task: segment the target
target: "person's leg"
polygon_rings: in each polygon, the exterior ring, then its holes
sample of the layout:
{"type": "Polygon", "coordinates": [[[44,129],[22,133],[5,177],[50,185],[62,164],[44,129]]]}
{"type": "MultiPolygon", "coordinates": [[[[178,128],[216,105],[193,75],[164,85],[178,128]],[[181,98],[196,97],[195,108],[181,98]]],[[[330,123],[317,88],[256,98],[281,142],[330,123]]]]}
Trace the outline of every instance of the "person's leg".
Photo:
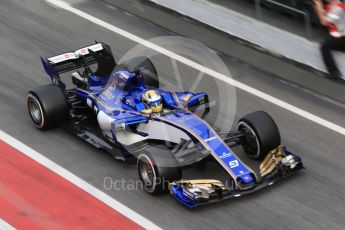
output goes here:
{"type": "Polygon", "coordinates": [[[329,44],[329,48],[332,50],[344,51],[345,49],[345,37],[340,37],[342,38],[331,38],[331,43],[329,44]]]}
{"type": "Polygon", "coordinates": [[[324,41],[321,45],[321,50],[323,59],[325,64],[328,71],[331,75],[338,71],[339,72],[334,59],[331,53],[331,47],[333,47],[334,38],[328,38],[328,39],[324,41]]]}
{"type": "Polygon", "coordinates": [[[332,50],[345,50],[345,37],[339,38],[331,38],[333,37],[329,38],[324,42],[323,42],[321,46],[321,50],[324,62],[327,68],[327,69],[332,77],[338,78],[342,75],[337,66],[333,56],[331,53],[332,50]]]}

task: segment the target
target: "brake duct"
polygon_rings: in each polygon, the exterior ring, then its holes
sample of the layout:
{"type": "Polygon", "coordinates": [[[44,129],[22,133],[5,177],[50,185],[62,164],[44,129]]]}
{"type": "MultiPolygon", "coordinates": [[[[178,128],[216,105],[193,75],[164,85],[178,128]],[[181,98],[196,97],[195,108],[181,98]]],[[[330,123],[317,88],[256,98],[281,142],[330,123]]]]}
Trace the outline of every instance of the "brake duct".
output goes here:
{"type": "Polygon", "coordinates": [[[265,158],[260,165],[260,173],[262,177],[266,176],[267,175],[277,168],[280,164],[282,164],[291,168],[291,169],[295,168],[298,163],[296,162],[295,158],[291,155],[286,154],[285,147],[281,146],[280,146],[275,149],[268,153],[268,154],[265,158]]]}

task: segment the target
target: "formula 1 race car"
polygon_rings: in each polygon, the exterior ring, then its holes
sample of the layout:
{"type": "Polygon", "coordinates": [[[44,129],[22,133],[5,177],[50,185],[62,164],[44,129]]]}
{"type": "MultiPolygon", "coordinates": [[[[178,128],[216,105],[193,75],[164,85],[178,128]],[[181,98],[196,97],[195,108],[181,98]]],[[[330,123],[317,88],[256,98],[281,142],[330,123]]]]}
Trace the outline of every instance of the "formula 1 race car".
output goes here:
{"type": "Polygon", "coordinates": [[[169,191],[174,198],[190,208],[200,205],[248,194],[273,184],[274,182],[303,168],[303,164],[300,157],[288,151],[281,144],[280,135],[276,124],[268,114],[260,111],[249,114],[239,120],[236,130],[224,134],[204,120],[210,110],[208,95],[203,92],[173,92],[159,88],[159,81],[156,70],[151,60],[145,57],[136,57],[119,64],[115,62],[111,49],[107,44],[95,42],[95,44],[78,50],[47,58],[41,58],[45,70],[52,80],[52,84],[44,85],[29,91],[27,97],[27,108],[33,123],[40,129],[50,129],[58,126],[62,126],[89,143],[112,154],[115,158],[125,161],[136,160],[138,172],[144,188],[148,193],[155,194],[169,191]],[[182,168],[205,165],[209,161],[213,161],[221,168],[228,178],[226,183],[216,179],[206,179],[190,180],[182,179],[182,168]],[[241,146],[248,157],[260,164],[260,172],[256,172],[245,163],[234,151],[235,146],[241,146]],[[71,71],[72,88],[68,88],[61,80],[60,75],[71,71]],[[201,116],[193,113],[202,106],[201,116]]]}

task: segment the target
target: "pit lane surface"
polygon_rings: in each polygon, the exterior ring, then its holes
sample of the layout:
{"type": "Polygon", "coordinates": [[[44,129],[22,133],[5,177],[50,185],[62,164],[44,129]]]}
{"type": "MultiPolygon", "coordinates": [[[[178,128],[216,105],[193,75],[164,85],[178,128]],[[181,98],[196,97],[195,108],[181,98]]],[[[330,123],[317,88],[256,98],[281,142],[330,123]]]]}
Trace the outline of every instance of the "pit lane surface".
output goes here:
{"type": "MultiPolygon", "coordinates": [[[[172,229],[272,229],[342,229],[345,224],[344,216],[345,198],[344,194],[345,184],[343,177],[345,173],[344,140],[343,136],[242,91],[237,91],[237,117],[256,110],[264,110],[270,113],[278,123],[284,142],[289,148],[302,156],[306,164],[307,170],[296,176],[276,185],[270,189],[242,198],[192,210],[186,209],[167,196],[153,197],[141,191],[127,188],[120,190],[116,188],[108,190],[104,184],[104,179],[110,177],[115,180],[138,180],[135,167],[114,160],[108,155],[91,147],[63,130],[59,129],[47,132],[40,132],[33,127],[26,113],[25,106],[25,95],[28,89],[49,82],[41,67],[39,56],[46,56],[80,47],[99,40],[111,45],[115,54],[119,57],[136,44],[122,37],[72,14],[49,5],[44,1],[29,0],[24,2],[16,0],[1,2],[0,15],[0,30],[2,35],[0,39],[0,98],[1,102],[0,117],[0,128],[47,157],[152,221],[163,228],[172,229]]],[[[344,127],[344,109],[315,96],[272,78],[266,71],[261,71],[230,57],[225,60],[231,68],[234,77],[239,80],[344,127]]],[[[71,1],[79,9],[146,39],[159,36],[175,34],[168,28],[162,28],[117,9],[112,9],[98,2],[84,1],[71,1]]],[[[158,68],[165,78],[174,82],[170,60],[162,60],[158,68]]],[[[196,76],[195,71],[181,66],[182,76],[196,76]]],[[[185,87],[189,87],[193,80],[187,78],[182,80],[185,87]]],[[[286,65],[282,71],[288,72],[290,66],[286,65]]],[[[210,93],[216,95],[212,88],[210,93]]]]}

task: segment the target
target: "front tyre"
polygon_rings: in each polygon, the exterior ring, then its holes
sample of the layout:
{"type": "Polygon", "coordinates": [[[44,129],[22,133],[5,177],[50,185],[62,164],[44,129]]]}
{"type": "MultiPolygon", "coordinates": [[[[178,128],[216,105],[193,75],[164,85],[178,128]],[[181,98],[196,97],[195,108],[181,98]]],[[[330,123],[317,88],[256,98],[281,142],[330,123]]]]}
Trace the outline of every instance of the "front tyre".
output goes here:
{"type": "Polygon", "coordinates": [[[36,127],[40,129],[49,129],[55,127],[69,118],[69,108],[63,92],[61,88],[57,85],[53,84],[49,84],[38,87],[28,92],[26,102],[29,115],[36,127]]]}
{"type": "Polygon", "coordinates": [[[256,160],[260,160],[264,159],[269,152],[274,149],[281,145],[281,140],[279,131],[277,126],[273,119],[265,112],[261,111],[258,111],[247,115],[240,119],[238,126],[238,130],[246,135],[242,139],[242,145],[245,152],[249,157],[256,160]]]}
{"type": "MultiPolygon", "coordinates": [[[[139,176],[143,184],[145,190],[149,193],[154,195],[164,193],[168,190],[169,182],[178,180],[182,178],[182,170],[178,167],[173,167],[163,166],[159,164],[161,156],[157,156],[153,154],[146,152],[142,152],[138,157],[137,164],[139,176]]],[[[173,156],[165,156],[167,157],[172,159],[173,156]]]]}

